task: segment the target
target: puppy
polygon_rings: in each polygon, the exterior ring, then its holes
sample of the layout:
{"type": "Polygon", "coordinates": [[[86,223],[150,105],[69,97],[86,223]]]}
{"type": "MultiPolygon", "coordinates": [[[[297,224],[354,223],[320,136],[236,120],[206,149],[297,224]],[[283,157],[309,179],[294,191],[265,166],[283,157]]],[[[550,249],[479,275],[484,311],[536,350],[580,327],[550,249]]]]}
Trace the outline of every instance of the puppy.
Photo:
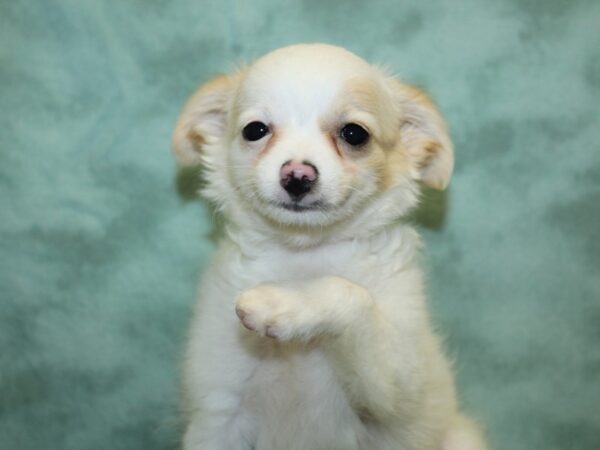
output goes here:
{"type": "Polygon", "coordinates": [[[182,447],[187,450],[480,450],[488,448],[475,424],[459,412],[451,372],[429,323],[418,260],[421,243],[415,230],[401,220],[417,203],[420,184],[440,189],[447,187],[453,167],[452,146],[442,117],[427,97],[342,48],[320,44],[283,47],[231,75],[208,82],[193,95],[181,113],[173,136],[173,151],[180,165],[201,165],[207,182],[201,193],[222,215],[226,225],[213,264],[204,276],[188,342],[183,381],[188,421],[182,447]]]}

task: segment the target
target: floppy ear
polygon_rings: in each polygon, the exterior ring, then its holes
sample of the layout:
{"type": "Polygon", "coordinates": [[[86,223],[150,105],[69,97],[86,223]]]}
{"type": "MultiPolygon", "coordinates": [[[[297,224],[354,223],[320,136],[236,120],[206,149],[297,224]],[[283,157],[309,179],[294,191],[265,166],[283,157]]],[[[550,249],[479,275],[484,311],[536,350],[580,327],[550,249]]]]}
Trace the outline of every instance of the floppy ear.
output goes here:
{"type": "Polygon", "coordinates": [[[205,83],[190,97],[179,116],[172,138],[172,150],[177,161],[180,166],[191,166],[199,164],[202,160],[203,148],[208,144],[215,142],[222,137],[225,131],[225,126],[228,109],[235,85],[234,78],[222,75],[205,83]]]}
{"type": "Polygon", "coordinates": [[[449,183],[454,163],[453,148],[444,119],[428,96],[416,88],[402,84],[398,80],[393,80],[393,89],[397,104],[400,110],[401,120],[400,138],[415,172],[414,176],[428,186],[440,190],[445,189],[449,183]]]}

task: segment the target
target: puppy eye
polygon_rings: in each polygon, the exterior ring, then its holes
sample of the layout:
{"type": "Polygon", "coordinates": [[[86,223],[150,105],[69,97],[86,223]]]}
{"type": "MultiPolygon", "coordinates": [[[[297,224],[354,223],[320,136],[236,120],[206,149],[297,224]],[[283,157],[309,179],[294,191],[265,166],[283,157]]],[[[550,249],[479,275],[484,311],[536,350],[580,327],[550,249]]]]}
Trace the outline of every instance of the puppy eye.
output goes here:
{"type": "Polygon", "coordinates": [[[367,130],[355,123],[347,123],[340,131],[340,137],[349,144],[353,146],[359,146],[363,145],[368,141],[370,136],[367,130]]]}
{"type": "Polygon", "coordinates": [[[261,139],[269,133],[269,127],[265,124],[259,121],[255,121],[248,124],[243,128],[242,133],[243,138],[248,141],[257,141],[261,139]]]}

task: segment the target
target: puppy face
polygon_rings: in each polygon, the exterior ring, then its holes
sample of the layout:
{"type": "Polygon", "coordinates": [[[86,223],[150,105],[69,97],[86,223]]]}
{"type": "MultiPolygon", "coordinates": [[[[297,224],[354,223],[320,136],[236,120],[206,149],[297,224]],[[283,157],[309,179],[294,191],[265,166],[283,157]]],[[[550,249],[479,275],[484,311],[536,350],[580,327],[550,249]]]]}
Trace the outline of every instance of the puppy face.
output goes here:
{"type": "Polygon", "coordinates": [[[414,205],[417,180],[438,188],[446,187],[452,170],[452,150],[443,121],[429,100],[421,92],[400,83],[346,50],[321,44],[288,47],[274,51],[235,75],[220,78],[205,85],[190,99],[179,120],[173,140],[174,153],[182,164],[204,164],[209,172],[205,195],[228,208],[243,208],[277,226],[325,227],[345,221],[378,207],[401,214],[414,205]]]}

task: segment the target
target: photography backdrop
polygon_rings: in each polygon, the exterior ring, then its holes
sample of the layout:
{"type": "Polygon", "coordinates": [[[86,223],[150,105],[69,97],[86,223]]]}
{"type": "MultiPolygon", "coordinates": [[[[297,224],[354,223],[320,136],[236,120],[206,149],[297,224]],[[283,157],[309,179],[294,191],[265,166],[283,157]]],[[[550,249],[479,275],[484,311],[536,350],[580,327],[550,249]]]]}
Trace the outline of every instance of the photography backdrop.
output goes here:
{"type": "Polygon", "coordinates": [[[428,247],[425,257],[432,313],[454,359],[464,406],[484,423],[495,450],[598,450],[600,440],[600,2],[580,0],[448,1],[162,1],[4,0],[0,5],[0,445],[3,449],[124,450],[177,449],[179,430],[176,413],[179,360],[199,272],[210,262],[212,215],[177,184],[169,148],[171,131],[184,100],[202,80],[287,43],[321,41],[344,46],[371,61],[387,65],[406,80],[429,90],[448,119],[456,147],[456,172],[447,196],[427,195],[418,219],[428,247]]]}

